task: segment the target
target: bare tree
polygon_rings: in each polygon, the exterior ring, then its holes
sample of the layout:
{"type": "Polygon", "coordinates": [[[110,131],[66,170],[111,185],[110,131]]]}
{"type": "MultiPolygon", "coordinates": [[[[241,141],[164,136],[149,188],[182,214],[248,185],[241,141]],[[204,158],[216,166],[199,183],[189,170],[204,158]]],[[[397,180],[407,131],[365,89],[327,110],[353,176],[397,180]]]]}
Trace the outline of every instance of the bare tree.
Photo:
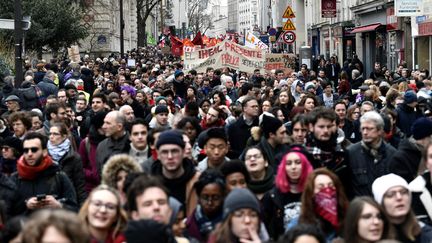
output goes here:
{"type": "Polygon", "coordinates": [[[198,33],[198,31],[200,31],[204,34],[208,29],[212,29],[214,26],[212,22],[212,16],[209,14],[205,13],[205,10],[208,4],[208,0],[191,0],[188,5],[189,6],[188,11],[188,19],[189,21],[188,25],[194,35],[198,33]]]}
{"type": "Polygon", "coordinates": [[[152,10],[163,0],[137,0],[137,24],[138,42],[138,46],[147,46],[146,27],[146,22],[148,18],[152,13],[152,10]]]}

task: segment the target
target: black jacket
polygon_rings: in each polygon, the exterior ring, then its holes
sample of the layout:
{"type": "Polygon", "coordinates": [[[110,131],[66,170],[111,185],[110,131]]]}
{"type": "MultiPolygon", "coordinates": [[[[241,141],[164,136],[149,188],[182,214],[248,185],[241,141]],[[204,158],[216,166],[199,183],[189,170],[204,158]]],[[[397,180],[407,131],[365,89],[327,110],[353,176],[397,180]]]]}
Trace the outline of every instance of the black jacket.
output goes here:
{"type": "Polygon", "coordinates": [[[230,149],[231,147],[233,153],[237,157],[241,154],[245,147],[247,141],[251,135],[250,129],[254,126],[258,126],[258,117],[254,119],[252,124],[250,126],[246,124],[242,114],[236,122],[228,126],[228,139],[230,143],[230,149]]]}
{"type": "Polygon", "coordinates": [[[361,145],[361,141],[348,147],[347,152],[348,162],[348,166],[350,170],[351,178],[352,193],[356,196],[372,196],[372,184],[376,178],[380,177],[389,173],[389,165],[396,150],[390,145],[384,142],[383,141],[378,151],[379,156],[375,158],[372,156],[370,152],[361,145]]]}
{"type": "Polygon", "coordinates": [[[12,204],[11,205],[11,200],[16,190],[16,186],[12,180],[8,177],[2,173],[0,173],[0,202],[3,202],[5,207],[6,207],[6,212],[10,212],[10,210],[9,210],[12,204]]]}
{"type": "Polygon", "coordinates": [[[67,175],[61,171],[58,165],[53,164],[45,170],[40,173],[34,180],[26,180],[20,177],[18,173],[14,173],[11,178],[15,183],[17,188],[15,191],[11,201],[10,215],[17,215],[28,214],[32,212],[31,210],[27,209],[26,202],[29,198],[34,197],[40,194],[51,195],[53,196],[62,203],[64,208],[76,211],[79,209],[76,200],[76,194],[73,186],[67,175]]]}
{"type": "Polygon", "coordinates": [[[390,172],[394,173],[402,177],[409,183],[417,177],[419,165],[421,160],[422,154],[419,147],[413,143],[410,139],[405,139],[400,142],[398,149],[393,158],[390,164],[390,172]]]}
{"type": "Polygon", "coordinates": [[[74,152],[72,148],[70,148],[68,153],[67,153],[60,159],[59,163],[63,172],[68,176],[72,183],[76,192],[78,205],[82,205],[87,197],[87,193],[85,190],[85,183],[83,166],[80,155],[78,153],[74,152]]]}

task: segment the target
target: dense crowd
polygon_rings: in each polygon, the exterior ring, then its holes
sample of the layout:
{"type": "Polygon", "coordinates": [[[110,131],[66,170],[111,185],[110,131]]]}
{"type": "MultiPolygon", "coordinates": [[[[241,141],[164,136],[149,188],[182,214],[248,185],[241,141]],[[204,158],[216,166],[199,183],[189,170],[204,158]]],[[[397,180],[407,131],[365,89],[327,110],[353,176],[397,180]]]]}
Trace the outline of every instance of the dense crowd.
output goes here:
{"type": "Polygon", "coordinates": [[[275,70],[265,73],[258,69],[253,73],[208,67],[205,73],[183,69],[182,61],[164,54],[156,47],[133,49],[123,58],[114,56],[91,59],[86,54],[78,64],[56,59],[27,63],[23,82],[16,86],[13,77],[5,77],[1,97],[0,135],[1,139],[0,176],[0,242],[92,242],[127,243],[140,242],[208,242],[212,243],[245,242],[276,242],[305,243],[343,242],[350,243],[377,242],[432,242],[432,185],[431,181],[432,159],[431,81],[428,70],[409,70],[403,62],[393,71],[376,63],[372,72],[368,75],[357,57],[340,65],[335,56],[326,61],[322,56],[313,61],[312,66],[298,65],[298,70],[275,70]]]}

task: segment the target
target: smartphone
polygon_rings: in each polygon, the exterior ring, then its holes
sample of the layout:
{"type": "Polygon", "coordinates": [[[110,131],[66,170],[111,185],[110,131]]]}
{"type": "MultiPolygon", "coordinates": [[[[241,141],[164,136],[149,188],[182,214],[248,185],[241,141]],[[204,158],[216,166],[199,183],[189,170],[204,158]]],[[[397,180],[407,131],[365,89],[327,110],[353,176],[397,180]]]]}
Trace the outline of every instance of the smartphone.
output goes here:
{"type": "Polygon", "coordinates": [[[35,197],[37,197],[37,201],[40,201],[45,200],[46,196],[45,194],[39,194],[35,197]]]}

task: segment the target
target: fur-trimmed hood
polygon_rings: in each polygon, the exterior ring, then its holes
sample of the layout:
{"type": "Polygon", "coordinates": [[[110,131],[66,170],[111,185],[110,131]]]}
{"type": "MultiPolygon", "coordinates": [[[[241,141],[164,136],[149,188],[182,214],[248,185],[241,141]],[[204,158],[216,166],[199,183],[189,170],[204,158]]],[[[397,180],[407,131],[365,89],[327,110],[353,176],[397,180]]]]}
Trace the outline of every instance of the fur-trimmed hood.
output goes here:
{"type": "Polygon", "coordinates": [[[102,174],[102,184],[105,184],[111,187],[116,188],[116,178],[117,174],[120,170],[124,170],[128,173],[135,172],[142,172],[142,171],[141,167],[137,161],[136,161],[130,156],[126,154],[119,154],[111,157],[106,163],[103,167],[102,174]]]}

